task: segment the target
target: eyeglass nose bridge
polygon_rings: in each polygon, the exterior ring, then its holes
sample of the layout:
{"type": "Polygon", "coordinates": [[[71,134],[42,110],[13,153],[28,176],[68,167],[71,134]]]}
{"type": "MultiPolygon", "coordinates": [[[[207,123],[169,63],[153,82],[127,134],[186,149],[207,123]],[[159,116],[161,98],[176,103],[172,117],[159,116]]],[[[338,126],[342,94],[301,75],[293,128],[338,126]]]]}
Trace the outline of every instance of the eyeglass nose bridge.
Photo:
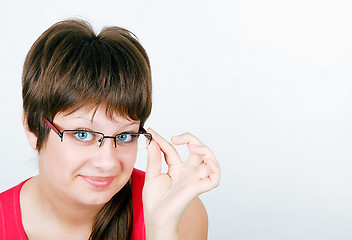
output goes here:
{"type": "Polygon", "coordinates": [[[101,147],[103,143],[105,138],[110,138],[114,140],[113,143],[114,141],[114,145],[112,145],[116,148],[117,148],[116,137],[110,136],[104,136],[99,139],[98,140],[99,144],[98,147],[101,147]]]}

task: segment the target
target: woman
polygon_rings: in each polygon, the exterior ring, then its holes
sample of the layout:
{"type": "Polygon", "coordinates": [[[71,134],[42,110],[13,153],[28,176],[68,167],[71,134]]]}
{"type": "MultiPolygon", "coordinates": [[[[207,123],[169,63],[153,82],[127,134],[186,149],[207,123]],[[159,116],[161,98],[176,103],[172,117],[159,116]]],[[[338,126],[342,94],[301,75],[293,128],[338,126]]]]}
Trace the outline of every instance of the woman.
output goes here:
{"type": "Polygon", "coordinates": [[[189,133],[182,134],[172,139],[173,144],[178,145],[187,144],[190,152],[189,158],[183,163],[172,145],[151,129],[145,131],[143,127],[151,111],[151,77],[150,66],[147,54],[133,34],[123,28],[111,27],[103,29],[99,35],[95,35],[90,25],[82,20],[67,20],[55,24],[43,33],[33,45],[26,58],[23,71],[23,124],[30,146],[38,152],[39,174],[0,194],[0,239],[176,239],[205,239],[207,234],[207,217],[205,209],[197,196],[217,186],[220,178],[220,169],[211,150],[189,133]],[[137,152],[145,147],[148,152],[147,173],[134,169],[137,152]],[[161,157],[163,153],[168,167],[168,174],[161,173],[161,157]]]}

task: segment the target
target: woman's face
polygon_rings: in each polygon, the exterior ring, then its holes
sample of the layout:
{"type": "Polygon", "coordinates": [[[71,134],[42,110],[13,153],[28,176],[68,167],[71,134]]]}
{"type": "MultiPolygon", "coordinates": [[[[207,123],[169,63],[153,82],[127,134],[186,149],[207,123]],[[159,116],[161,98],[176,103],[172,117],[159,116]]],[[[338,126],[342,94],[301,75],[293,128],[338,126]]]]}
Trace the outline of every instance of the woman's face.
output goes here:
{"type": "MultiPolygon", "coordinates": [[[[132,149],[132,151],[122,151],[114,147],[113,142],[111,138],[105,138],[103,143],[100,148],[96,143],[95,147],[78,145],[64,137],[62,143],[60,138],[54,131],[50,131],[48,138],[39,153],[39,176],[40,182],[49,193],[57,196],[63,200],[68,200],[75,204],[94,205],[102,205],[109,201],[113,195],[119,191],[128,181],[131,175],[136,159],[137,151],[132,149]]],[[[114,136],[117,134],[125,132],[138,132],[139,128],[139,121],[132,121],[120,116],[116,116],[112,119],[108,118],[105,113],[105,108],[99,107],[93,118],[93,111],[78,110],[72,114],[66,115],[63,113],[56,115],[53,122],[60,131],[67,130],[89,130],[104,133],[105,136],[114,136]]]]}

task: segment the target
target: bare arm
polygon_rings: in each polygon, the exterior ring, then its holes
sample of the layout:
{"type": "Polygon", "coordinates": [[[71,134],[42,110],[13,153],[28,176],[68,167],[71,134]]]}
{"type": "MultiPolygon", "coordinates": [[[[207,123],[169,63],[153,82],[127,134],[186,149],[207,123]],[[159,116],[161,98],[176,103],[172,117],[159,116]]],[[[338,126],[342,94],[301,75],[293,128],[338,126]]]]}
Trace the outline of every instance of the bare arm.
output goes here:
{"type": "Polygon", "coordinates": [[[182,216],[179,223],[178,230],[179,238],[182,240],[203,240],[207,239],[208,229],[208,218],[206,210],[203,204],[199,198],[195,198],[186,210],[182,216]]]}

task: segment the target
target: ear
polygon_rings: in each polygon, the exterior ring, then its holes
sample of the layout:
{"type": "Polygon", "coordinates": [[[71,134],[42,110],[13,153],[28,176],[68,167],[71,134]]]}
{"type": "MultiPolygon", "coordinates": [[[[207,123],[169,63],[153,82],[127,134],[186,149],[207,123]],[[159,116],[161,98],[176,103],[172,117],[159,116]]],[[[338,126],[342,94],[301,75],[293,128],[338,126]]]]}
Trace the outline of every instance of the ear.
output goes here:
{"type": "Polygon", "coordinates": [[[37,145],[37,137],[34,133],[30,131],[28,126],[27,119],[26,115],[24,114],[23,113],[22,119],[24,130],[28,140],[29,144],[30,145],[32,149],[37,150],[36,143],[37,145]]]}

